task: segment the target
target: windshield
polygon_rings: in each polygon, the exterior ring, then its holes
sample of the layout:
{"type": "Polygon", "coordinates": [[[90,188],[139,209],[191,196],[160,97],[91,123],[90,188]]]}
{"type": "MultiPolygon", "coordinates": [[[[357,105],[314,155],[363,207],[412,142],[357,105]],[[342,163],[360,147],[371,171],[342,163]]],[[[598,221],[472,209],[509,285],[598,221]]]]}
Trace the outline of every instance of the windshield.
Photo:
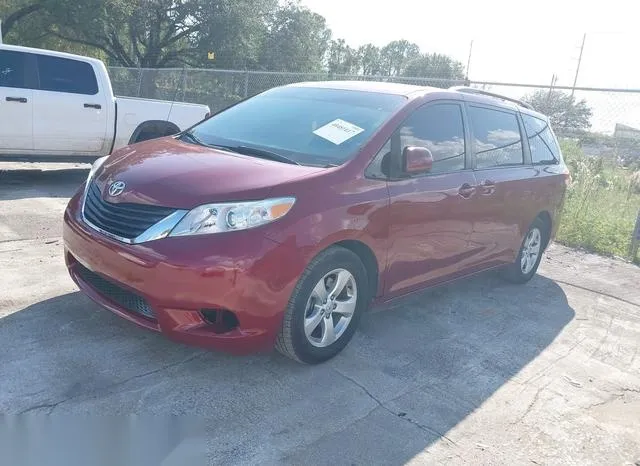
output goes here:
{"type": "Polygon", "coordinates": [[[186,135],[185,140],[212,146],[224,147],[254,156],[265,155],[269,151],[303,165],[327,166],[341,164],[353,157],[359,149],[370,137],[406,100],[403,96],[358,91],[299,87],[284,87],[271,90],[247,100],[216,115],[195,127],[186,135]]]}

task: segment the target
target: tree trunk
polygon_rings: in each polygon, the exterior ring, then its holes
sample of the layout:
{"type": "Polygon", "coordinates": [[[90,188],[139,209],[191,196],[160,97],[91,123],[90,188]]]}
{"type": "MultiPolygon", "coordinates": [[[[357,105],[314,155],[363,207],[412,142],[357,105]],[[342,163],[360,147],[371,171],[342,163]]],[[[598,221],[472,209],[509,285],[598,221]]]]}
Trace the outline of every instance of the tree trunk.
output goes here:
{"type": "Polygon", "coordinates": [[[140,96],[138,97],[153,99],[157,98],[157,87],[158,69],[142,69],[141,72],[142,74],[140,90],[140,96]]]}

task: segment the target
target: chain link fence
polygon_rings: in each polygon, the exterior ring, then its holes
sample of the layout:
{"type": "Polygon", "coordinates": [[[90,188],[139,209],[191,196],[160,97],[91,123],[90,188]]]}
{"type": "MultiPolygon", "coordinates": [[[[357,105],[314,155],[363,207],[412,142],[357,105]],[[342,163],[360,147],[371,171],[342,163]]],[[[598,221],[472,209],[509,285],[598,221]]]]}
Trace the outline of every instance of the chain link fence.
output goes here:
{"type": "Polygon", "coordinates": [[[376,76],[350,75],[333,75],[322,73],[273,72],[255,71],[244,71],[209,69],[145,69],[110,67],[109,71],[115,95],[168,100],[177,100],[187,102],[206,104],[215,112],[241,100],[274,87],[305,81],[340,80],[366,80],[375,81],[380,80],[441,87],[464,84],[464,81],[422,78],[392,78],[376,76]]]}
{"type": "Polygon", "coordinates": [[[214,113],[241,100],[274,87],[304,81],[341,80],[385,81],[444,88],[460,85],[469,85],[519,99],[539,93],[561,92],[567,95],[573,93],[577,101],[584,100],[591,111],[590,127],[571,127],[571,120],[561,126],[556,125],[556,131],[560,137],[579,139],[588,155],[609,155],[634,160],[640,160],[640,90],[624,89],[576,88],[541,86],[514,83],[450,80],[434,78],[389,77],[366,75],[342,75],[323,73],[311,73],[247,71],[208,69],[147,69],[110,67],[109,71],[115,94],[122,96],[181,101],[208,105],[214,113]]]}
{"type": "Polygon", "coordinates": [[[623,165],[640,161],[640,90],[622,89],[553,87],[513,83],[454,80],[431,78],[391,77],[366,75],[343,75],[323,73],[311,73],[248,71],[209,69],[147,69],[110,67],[109,71],[115,94],[122,96],[190,102],[208,105],[214,113],[241,100],[274,87],[304,81],[341,80],[384,81],[445,88],[460,85],[468,85],[518,99],[538,94],[551,96],[551,92],[574,95],[577,101],[584,100],[591,111],[590,127],[573,127],[571,118],[564,125],[556,125],[555,130],[561,138],[570,138],[579,141],[586,155],[596,155],[618,158],[623,165]]]}
{"type": "MultiPolygon", "coordinates": [[[[369,75],[343,75],[323,73],[309,73],[223,70],[215,69],[147,69],[110,67],[109,71],[116,95],[182,101],[207,104],[214,111],[222,109],[240,100],[274,87],[302,81],[339,80],[354,80],[385,81],[445,88],[457,85],[471,85],[519,99],[539,91],[551,91],[550,86],[534,86],[526,84],[498,82],[452,80],[437,78],[390,77],[369,75]]],[[[591,119],[591,131],[600,133],[614,134],[616,124],[640,128],[640,89],[576,88],[574,93],[577,100],[584,99],[593,112],[591,119]]],[[[552,90],[568,93],[572,92],[571,88],[555,86],[552,90]]]]}

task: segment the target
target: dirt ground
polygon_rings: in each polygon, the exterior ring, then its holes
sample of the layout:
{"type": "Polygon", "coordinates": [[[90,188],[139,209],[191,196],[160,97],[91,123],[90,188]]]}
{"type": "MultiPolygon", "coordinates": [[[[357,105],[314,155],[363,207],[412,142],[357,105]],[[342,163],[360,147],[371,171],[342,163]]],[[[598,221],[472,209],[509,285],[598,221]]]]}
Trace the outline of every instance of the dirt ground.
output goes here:
{"type": "Polygon", "coordinates": [[[527,286],[508,285],[491,273],[407,298],[365,316],[354,339],[343,353],[328,363],[313,367],[296,364],[274,353],[238,357],[181,346],[130,324],[97,306],[79,292],[66,273],[62,257],[61,220],[66,201],[87,176],[86,166],[62,167],[0,164],[0,343],[0,413],[51,414],[50,419],[62,419],[67,414],[173,416],[198,426],[187,435],[163,442],[164,448],[149,449],[145,457],[172,458],[179,464],[297,464],[563,464],[634,465],[640,457],[640,267],[552,245],[537,275],[527,286]]]}

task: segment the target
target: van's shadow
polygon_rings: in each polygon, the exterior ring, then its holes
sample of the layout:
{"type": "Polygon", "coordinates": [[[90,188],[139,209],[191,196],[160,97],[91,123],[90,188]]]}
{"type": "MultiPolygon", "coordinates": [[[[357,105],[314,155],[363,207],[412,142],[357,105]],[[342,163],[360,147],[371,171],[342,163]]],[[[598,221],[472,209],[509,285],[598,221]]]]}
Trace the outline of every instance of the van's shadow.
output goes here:
{"type": "Polygon", "coordinates": [[[141,330],[99,308],[78,292],[43,301],[0,319],[0,339],[4,348],[0,355],[0,413],[29,411],[105,413],[163,413],[200,415],[209,419],[209,435],[216,439],[209,452],[221,463],[264,461],[318,464],[404,463],[452,429],[548,346],[575,315],[559,285],[539,275],[526,286],[509,286],[490,273],[451,286],[405,298],[390,310],[366,314],[353,341],[341,355],[327,363],[314,367],[295,364],[274,353],[240,358],[191,348],[166,341],[162,336],[141,330]]]}

